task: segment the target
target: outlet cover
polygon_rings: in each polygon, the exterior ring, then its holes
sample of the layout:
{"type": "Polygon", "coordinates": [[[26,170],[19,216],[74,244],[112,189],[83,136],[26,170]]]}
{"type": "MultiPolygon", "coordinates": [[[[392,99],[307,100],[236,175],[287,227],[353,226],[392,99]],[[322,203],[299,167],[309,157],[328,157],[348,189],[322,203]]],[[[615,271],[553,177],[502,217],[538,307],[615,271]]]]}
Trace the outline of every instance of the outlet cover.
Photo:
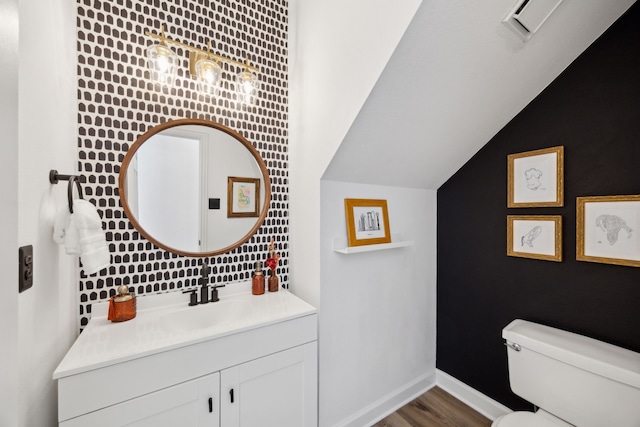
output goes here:
{"type": "Polygon", "coordinates": [[[33,283],[33,246],[31,245],[19,247],[19,293],[20,293],[32,287],[33,283]]]}

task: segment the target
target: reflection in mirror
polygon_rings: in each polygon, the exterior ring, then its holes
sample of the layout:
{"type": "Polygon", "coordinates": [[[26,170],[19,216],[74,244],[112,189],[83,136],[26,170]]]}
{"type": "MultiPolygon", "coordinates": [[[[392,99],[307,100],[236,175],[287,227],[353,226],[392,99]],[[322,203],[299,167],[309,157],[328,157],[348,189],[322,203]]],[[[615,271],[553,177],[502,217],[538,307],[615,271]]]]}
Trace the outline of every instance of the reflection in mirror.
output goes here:
{"type": "Polygon", "coordinates": [[[175,253],[191,256],[212,256],[231,250],[245,242],[254,234],[265,218],[270,200],[270,183],[265,164],[253,146],[243,137],[234,131],[216,123],[193,119],[185,119],[165,123],[152,129],[139,138],[126,155],[120,174],[120,195],[123,207],[128,217],[141,234],[158,246],[175,253]],[[259,209],[252,214],[237,216],[230,215],[228,211],[228,196],[238,201],[238,196],[228,189],[229,177],[240,177],[258,183],[247,188],[242,186],[241,201],[259,209]]]}

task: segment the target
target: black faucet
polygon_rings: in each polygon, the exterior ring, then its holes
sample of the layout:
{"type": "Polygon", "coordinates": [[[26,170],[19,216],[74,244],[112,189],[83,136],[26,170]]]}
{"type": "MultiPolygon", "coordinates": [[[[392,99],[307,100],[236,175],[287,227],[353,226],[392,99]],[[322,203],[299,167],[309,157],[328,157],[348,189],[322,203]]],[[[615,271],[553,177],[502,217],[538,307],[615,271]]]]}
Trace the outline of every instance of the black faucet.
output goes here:
{"type": "Polygon", "coordinates": [[[197,295],[196,293],[197,289],[190,289],[192,290],[188,290],[181,292],[184,293],[190,293],[190,301],[188,305],[191,306],[199,305],[198,304],[197,295]]]}
{"type": "Polygon", "coordinates": [[[215,302],[219,301],[218,293],[218,289],[217,288],[225,287],[227,285],[214,285],[210,287],[212,288],[212,293],[211,297],[210,302],[215,302]]]}
{"type": "Polygon", "coordinates": [[[202,273],[200,293],[201,295],[199,304],[205,304],[209,302],[209,291],[208,293],[209,288],[208,284],[209,280],[208,273],[208,266],[205,260],[203,258],[202,269],[202,273]]]}
{"type": "Polygon", "coordinates": [[[190,293],[190,299],[189,306],[194,306],[200,304],[205,304],[209,302],[215,302],[219,301],[218,292],[218,288],[227,286],[225,285],[217,285],[211,286],[212,290],[210,298],[209,295],[209,279],[208,275],[209,269],[207,264],[205,260],[203,260],[202,267],[201,281],[200,296],[200,300],[198,302],[197,289],[191,289],[182,292],[185,293],[190,293]]]}

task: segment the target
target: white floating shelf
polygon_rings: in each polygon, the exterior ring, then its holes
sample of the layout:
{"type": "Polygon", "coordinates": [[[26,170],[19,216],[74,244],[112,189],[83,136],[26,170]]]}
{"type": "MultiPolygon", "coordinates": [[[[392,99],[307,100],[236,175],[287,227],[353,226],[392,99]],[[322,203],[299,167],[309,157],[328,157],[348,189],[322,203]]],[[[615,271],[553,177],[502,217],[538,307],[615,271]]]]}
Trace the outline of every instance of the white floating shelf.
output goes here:
{"type": "Polygon", "coordinates": [[[413,245],[415,241],[402,241],[400,234],[392,234],[392,243],[368,245],[348,247],[347,239],[343,238],[334,238],[333,243],[333,250],[338,253],[349,254],[367,252],[384,250],[388,249],[404,247],[413,245]]]}

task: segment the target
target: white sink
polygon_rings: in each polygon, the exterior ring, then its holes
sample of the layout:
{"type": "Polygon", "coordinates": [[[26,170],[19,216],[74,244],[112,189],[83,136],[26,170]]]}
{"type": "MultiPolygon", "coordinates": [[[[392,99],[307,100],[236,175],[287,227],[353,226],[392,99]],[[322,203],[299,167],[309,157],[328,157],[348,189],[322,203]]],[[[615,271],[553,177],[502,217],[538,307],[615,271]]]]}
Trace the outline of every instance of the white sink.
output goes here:
{"type": "Polygon", "coordinates": [[[221,328],[227,328],[233,325],[246,321],[251,315],[251,304],[245,301],[229,299],[207,304],[190,307],[188,305],[184,308],[169,312],[163,315],[160,320],[161,324],[167,328],[172,330],[191,331],[216,327],[221,328]]]}

